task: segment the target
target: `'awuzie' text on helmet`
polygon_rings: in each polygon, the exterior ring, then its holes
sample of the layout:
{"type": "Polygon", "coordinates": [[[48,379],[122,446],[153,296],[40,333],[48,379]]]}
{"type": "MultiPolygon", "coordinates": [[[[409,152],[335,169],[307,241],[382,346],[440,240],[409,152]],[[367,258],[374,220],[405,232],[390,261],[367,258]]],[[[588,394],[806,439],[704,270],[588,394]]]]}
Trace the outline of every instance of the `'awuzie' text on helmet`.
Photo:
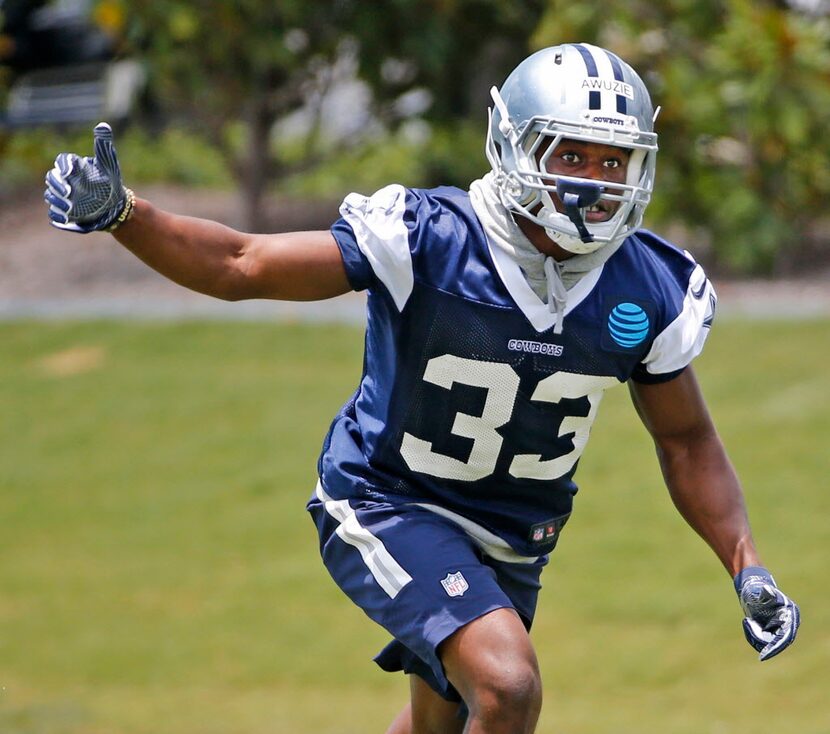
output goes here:
{"type": "Polygon", "coordinates": [[[566,44],[537,51],[515,68],[500,89],[491,89],[494,105],[490,115],[486,149],[502,202],[507,208],[545,228],[549,237],[567,251],[582,255],[609,244],[618,244],[639,226],[653,190],[657,140],[653,127],[655,115],[649,94],[639,75],[625,62],[609,51],[587,44],[566,44]],[[550,174],[540,163],[564,138],[621,147],[631,151],[624,183],[605,186],[605,182],[550,174]],[[584,223],[585,209],[599,199],[617,202],[613,215],[605,222],[584,223]],[[569,204],[564,212],[557,211],[552,195],[569,204]]]}

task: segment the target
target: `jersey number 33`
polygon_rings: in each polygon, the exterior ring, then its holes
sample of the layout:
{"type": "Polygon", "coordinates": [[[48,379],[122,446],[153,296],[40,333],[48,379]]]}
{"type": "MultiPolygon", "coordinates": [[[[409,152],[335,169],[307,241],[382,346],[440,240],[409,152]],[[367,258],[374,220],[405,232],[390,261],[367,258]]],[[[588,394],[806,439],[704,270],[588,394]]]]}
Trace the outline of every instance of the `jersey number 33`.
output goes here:
{"type": "MultiPolygon", "coordinates": [[[[465,461],[434,451],[432,443],[409,433],[404,433],[400,450],[402,457],[411,470],[443,479],[473,482],[486,478],[494,473],[503,442],[498,429],[510,423],[519,391],[520,377],[509,364],[474,360],[448,354],[429,359],[423,376],[424,380],[449,391],[455,383],[486,389],[486,396],[481,416],[457,412],[452,423],[451,433],[473,440],[469,458],[465,461]]],[[[541,454],[518,454],[513,456],[508,469],[510,476],[522,479],[554,480],[570,472],[583,452],[604,390],[619,383],[615,377],[586,375],[558,372],[541,379],[532,392],[531,401],[557,404],[563,399],[586,398],[590,406],[586,416],[565,416],[559,425],[558,438],[573,434],[571,451],[544,461],[541,454]]]]}

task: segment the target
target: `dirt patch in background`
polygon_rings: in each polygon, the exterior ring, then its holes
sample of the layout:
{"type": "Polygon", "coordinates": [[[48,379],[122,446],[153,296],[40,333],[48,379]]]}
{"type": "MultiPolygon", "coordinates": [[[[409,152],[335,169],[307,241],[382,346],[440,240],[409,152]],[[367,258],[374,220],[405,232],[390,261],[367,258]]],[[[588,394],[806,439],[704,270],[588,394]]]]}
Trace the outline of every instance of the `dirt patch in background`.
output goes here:
{"type": "MultiPolygon", "coordinates": [[[[28,318],[144,317],[155,318],[198,317],[360,320],[363,314],[363,298],[356,294],[322,303],[300,304],[259,301],[228,303],[189,291],[165,279],[118,245],[109,235],[100,233],[82,235],[60,231],[49,225],[41,191],[17,193],[13,201],[0,202],[0,318],[28,318]]],[[[141,195],[167,210],[182,214],[213,219],[237,228],[242,228],[242,210],[238,198],[233,193],[151,185],[141,190],[141,195]]],[[[316,204],[302,201],[273,202],[265,214],[275,232],[327,228],[337,216],[337,203],[316,204]]]]}
{"type": "MultiPolygon", "coordinates": [[[[115,243],[109,235],[97,233],[85,236],[62,232],[49,225],[40,191],[22,192],[0,203],[0,318],[38,317],[47,318],[105,316],[160,317],[286,318],[359,321],[363,314],[363,299],[358,294],[315,304],[284,304],[262,301],[239,303],[227,303],[191,292],[164,279],[115,243]]],[[[830,274],[822,272],[803,279],[780,281],[724,281],[714,278],[720,299],[719,313],[765,317],[830,315],[830,274]]],[[[140,194],[169,211],[213,219],[238,228],[243,224],[239,199],[232,193],[163,186],[143,187],[140,194]]],[[[274,231],[326,229],[337,216],[337,202],[273,201],[266,213],[274,231]]]]}

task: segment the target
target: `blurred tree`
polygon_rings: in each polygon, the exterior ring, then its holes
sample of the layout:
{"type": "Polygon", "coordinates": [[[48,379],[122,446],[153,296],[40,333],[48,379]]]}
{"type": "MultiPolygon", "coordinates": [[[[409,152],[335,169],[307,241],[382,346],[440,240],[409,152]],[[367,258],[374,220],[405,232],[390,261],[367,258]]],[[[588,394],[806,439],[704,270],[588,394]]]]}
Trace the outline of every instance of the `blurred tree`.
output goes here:
{"type": "Polygon", "coordinates": [[[360,75],[371,84],[383,121],[392,123],[407,90],[417,88],[428,90],[432,102],[423,116],[434,124],[432,142],[425,152],[424,185],[453,184],[464,186],[476,175],[483,173],[487,166],[483,151],[487,108],[492,104],[489,92],[491,86],[501,83],[513,67],[528,54],[530,36],[540,20],[545,7],[545,0],[522,0],[508,3],[497,0],[377,0],[372,3],[358,3],[355,29],[361,44],[360,75]],[[474,156],[462,159],[472,148],[474,156]]]}
{"type": "Polygon", "coordinates": [[[230,3],[207,0],[133,0],[128,9],[128,39],[141,50],[147,64],[156,104],[165,112],[179,114],[208,137],[223,152],[243,192],[247,226],[254,231],[261,229],[261,198],[269,180],[278,172],[278,161],[270,154],[269,135],[275,121],[303,104],[303,86],[311,81],[316,65],[332,64],[342,34],[340,28],[347,11],[347,3],[340,0],[319,0],[313,4],[302,0],[282,0],[278,3],[247,0],[230,3]],[[231,134],[236,121],[243,122],[245,143],[239,148],[231,134]]]}
{"type": "Polygon", "coordinates": [[[490,103],[489,88],[500,81],[527,54],[529,37],[541,18],[545,5],[544,0],[524,0],[508,3],[498,0],[377,0],[372,3],[356,3],[355,32],[362,44],[360,57],[361,75],[370,82],[380,100],[394,100],[402,90],[416,86],[427,88],[434,98],[428,115],[435,120],[457,119],[481,114],[490,103]]]}
{"type": "MultiPolygon", "coordinates": [[[[459,119],[474,106],[480,115],[485,107],[486,87],[526,53],[526,40],[541,14],[542,0],[506,4],[495,0],[379,0],[370,4],[352,0],[282,0],[278,3],[249,0],[228,3],[211,0],[136,0],[129,4],[129,37],[145,54],[157,99],[164,108],[184,114],[224,151],[244,194],[248,227],[255,230],[262,228],[261,200],[268,182],[287,171],[285,162],[272,154],[268,139],[275,122],[303,106],[311,97],[321,98],[320,88],[332,82],[331,71],[350,44],[359,48],[360,69],[372,88],[382,122],[393,126],[406,115],[405,94],[419,88],[431,90],[430,118],[438,120],[459,119]],[[237,120],[243,121],[246,141],[242,154],[231,133],[237,120]]],[[[313,148],[316,127],[310,125],[308,149],[313,148]]],[[[112,5],[120,0],[101,0],[112,5]]]]}
{"type": "MultiPolygon", "coordinates": [[[[328,148],[320,125],[306,119],[307,141],[302,151],[274,151],[269,142],[274,123],[323,96],[347,58],[370,87],[377,120],[389,130],[414,113],[433,124],[433,136],[418,164],[428,183],[462,183],[485,166],[476,136],[483,133],[489,85],[501,82],[512,66],[531,49],[565,41],[586,40],[614,49],[641,71],[662,111],[658,124],[661,146],[657,193],[648,217],[653,221],[684,224],[697,250],[717,265],[743,272],[780,273],[805,260],[827,234],[819,226],[830,190],[830,138],[826,135],[830,106],[830,20],[819,13],[820,3],[791,0],[632,0],[628,2],[533,0],[505,3],[500,0],[337,0],[224,3],[217,0],[97,0],[98,15],[118,21],[125,13],[128,38],[146,57],[158,104],[201,130],[225,155],[244,194],[249,228],[261,229],[261,197],[271,181],[309,163],[309,152],[331,157],[348,144],[362,142],[356,132],[328,148]]],[[[318,105],[317,114],[335,114],[318,105]]]]}
{"type": "Polygon", "coordinates": [[[660,137],[657,194],[649,215],[665,222],[681,221],[700,239],[710,241],[714,263],[742,272],[781,274],[814,255],[817,243],[829,235],[815,233],[830,193],[830,137],[825,133],[830,122],[830,23],[827,18],[798,12],[790,4],[768,0],[667,0],[661,3],[637,0],[617,5],[610,15],[605,1],[587,0],[577,4],[552,0],[532,40],[535,47],[577,39],[596,42],[615,50],[643,73],[656,104],[663,105],[657,127],[660,137]]]}

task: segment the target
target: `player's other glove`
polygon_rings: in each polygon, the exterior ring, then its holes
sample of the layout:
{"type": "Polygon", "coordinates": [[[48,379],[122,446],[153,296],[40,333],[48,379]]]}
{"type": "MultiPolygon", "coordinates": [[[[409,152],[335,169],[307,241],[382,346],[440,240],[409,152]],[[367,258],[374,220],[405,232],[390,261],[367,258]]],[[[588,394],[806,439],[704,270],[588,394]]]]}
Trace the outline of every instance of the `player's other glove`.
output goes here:
{"type": "Polygon", "coordinates": [[[771,574],[764,567],[747,567],[736,575],[734,582],[745,617],[743,624],[745,636],[750,645],[760,653],[759,659],[763,661],[773,657],[781,652],[795,640],[800,621],[800,612],[798,606],[778,589],[771,574]]]}
{"type": "Polygon", "coordinates": [[[65,230],[82,233],[104,230],[112,231],[130,216],[134,202],[134,194],[123,186],[111,128],[107,123],[101,122],[94,129],[94,157],[83,157],[70,153],[62,153],[57,156],[54,167],[46,174],[44,199],[49,206],[49,217],[53,226],[65,230]]]}

